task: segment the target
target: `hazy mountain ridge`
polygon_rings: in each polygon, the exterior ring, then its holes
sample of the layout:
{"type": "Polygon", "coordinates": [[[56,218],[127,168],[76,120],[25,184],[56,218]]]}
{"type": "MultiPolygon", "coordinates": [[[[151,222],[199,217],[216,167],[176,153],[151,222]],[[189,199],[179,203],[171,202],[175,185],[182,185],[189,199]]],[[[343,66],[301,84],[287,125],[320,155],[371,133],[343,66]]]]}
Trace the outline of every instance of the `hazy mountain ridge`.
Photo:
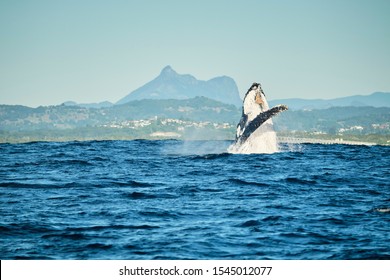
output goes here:
{"type": "Polygon", "coordinates": [[[241,106],[242,101],[236,84],[232,78],[225,76],[218,77],[205,81],[198,80],[191,75],[187,74],[182,75],[175,72],[170,66],[166,66],[161,72],[159,76],[137,89],[118,101],[116,104],[123,104],[130,101],[146,99],[187,99],[202,96],[228,104],[232,104],[238,107],[241,106]]]}
{"type": "Polygon", "coordinates": [[[274,106],[278,104],[287,104],[291,110],[302,110],[323,109],[327,109],[333,107],[362,107],[366,106],[377,107],[390,107],[390,93],[386,92],[376,92],[369,95],[357,95],[339,98],[331,99],[303,99],[299,98],[283,99],[273,100],[269,101],[270,105],[274,106]]]}
{"type": "Polygon", "coordinates": [[[105,108],[113,106],[114,104],[108,101],[106,101],[95,103],[77,103],[73,101],[67,101],[63,103],[60,105],[71,106],[75,106],[87,108],[105,108]]]}
{"type": "MultiPolygon", "coordinates": [[[[376,92],[369,95],[356,95],[339,98],[331,99],[306,99],[298,98],[282,99],[270,100],[269,102],[270,106],[274,106],[280,104],[284,104],[288,105],[290,110],[304,110],[323,109],[327,109],[333,107],[390,107],[390,93],[386,92],[376,92]]],[[[115,106],[115,104],[107,101],[96,103],[77,103],[72,101],[68,101],[63,103],[63,105],[70,106],[76,106],[86,108],[105,108],[115,106]]],[[[183,98],[178,98],[179,101],[183,98]]],[[[237,107],[241,108],[241,105],[237,107]]]]}

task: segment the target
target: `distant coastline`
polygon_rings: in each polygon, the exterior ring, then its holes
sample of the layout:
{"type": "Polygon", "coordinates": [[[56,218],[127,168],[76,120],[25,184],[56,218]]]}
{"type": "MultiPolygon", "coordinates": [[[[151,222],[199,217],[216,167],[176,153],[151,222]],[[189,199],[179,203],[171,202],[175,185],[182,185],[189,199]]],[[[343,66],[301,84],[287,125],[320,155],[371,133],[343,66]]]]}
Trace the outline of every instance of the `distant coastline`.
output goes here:
{"type": "MultiPolygon", "coordinates": [[[[155,131],[141,137],[133,136],[125,133],[121,135],[112,131],[106,131],[109,133],[92,136],[87,134],[77,137],[71,133],[67,135],[56,135],[48,133],[48,135],[44,135],[40,133],[31,133],[8,135],[7,137],[0,131],[0,144],[17,144],[35,142],[46,142],[99,141],[123,141],[146,140],[167,140],[190,141],[234,141],[234,136],[232,132],[225,131],[225,133],[221,133],[216,130],[203,130],[202,132],[198,131],[198,136],[195,131],[193,135],[182,135],[173,131],[155,131]]],[[[308,134],[301,134],[301,136],[292,134],[288,134],[284,133],[277,133],[278,142],[282,144],[327,144],[358,145],[371,146],[375,145],[390,146],[390,137],[387,135],[364,135],[359,137],[353,136],[346,136],[342,138],[338,135],[323,135],[320,137],[308,134]]]]}
{"type": "Polygon", "coordinates": [[[323,139],[307,138],[303,138],[283,137],[278,137],[278,141],[281,143],[292,144],[334,144],[355,145],[359,145],[370,146],[377,145],[377,143],[370,142],[354,141],[347,141],[340,138],[334,139],[323,139]]]}

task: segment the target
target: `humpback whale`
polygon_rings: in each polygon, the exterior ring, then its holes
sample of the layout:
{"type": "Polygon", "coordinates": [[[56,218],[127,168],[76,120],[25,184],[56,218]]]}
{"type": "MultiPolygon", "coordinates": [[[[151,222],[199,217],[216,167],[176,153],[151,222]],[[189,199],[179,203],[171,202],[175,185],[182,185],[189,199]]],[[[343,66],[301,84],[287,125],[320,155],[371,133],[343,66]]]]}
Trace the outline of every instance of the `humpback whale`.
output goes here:
{"type": "Polygon", "coordinates": [[[279,113],[288,109],[286,105],[278,105],[270,109],[264,93],[259,83],[253,83],[251,87],[248,90],[243,100],[242,115],[236,130],[236,136],[234,144],[229,147],[228,151],[232,153],[271,153],[279,151],[276,139],[276,134],[273,128],[273,123],[271,118],[279,113]]]}

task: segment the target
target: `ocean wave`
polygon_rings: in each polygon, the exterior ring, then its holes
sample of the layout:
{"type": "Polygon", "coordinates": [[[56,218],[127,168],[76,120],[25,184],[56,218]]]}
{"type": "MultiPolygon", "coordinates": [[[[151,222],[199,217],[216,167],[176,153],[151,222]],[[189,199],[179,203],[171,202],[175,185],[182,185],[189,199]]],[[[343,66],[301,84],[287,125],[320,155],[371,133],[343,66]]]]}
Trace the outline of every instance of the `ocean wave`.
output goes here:
{"type": "Polygon", "coordinates": [[[140,192],[132,192],[130,193],[126,193],[125,196],[127,197],[135,200],[140,199],[155,199],[159,197],[157,196],[152,194],[140,192]]]}
{"type": "Polygon", "coordinates": [[[248,185],[250,186],[267,187],[271,185],[269,183],[259,182],[254,182],[252,181],[235,178],[231,178],[229,179],[220,181],[219,183],[225,183],[235,185],[244,186],[248,185]]]}
{"type": "Polygon", "coordinates": [[[226,153],[209,154],[195,155],[189,155],[187,156],[194,160],[208,160],[221,159],[233,156],[230,154],[226,152],[226,153]]]}
{"type": "Polygon", "coordinates": [[[3,238],[0,254],[3,259],[248,259],[389,259],[388,231],[390,192],[388,181],[390,160],[388,147],[352,147],[341,145],[306,145],[298,152],[290,151],[272,154],[238,155],[217,152],[211,147],[226,146],[226,142],[203,143],[184,143],[180,141],[105,141],[19,144],[1,146],[0,177],[0,210],[2,214],[0,233],[3,238]],[[184,150],[193,154],[179,154],[184,150]]]}

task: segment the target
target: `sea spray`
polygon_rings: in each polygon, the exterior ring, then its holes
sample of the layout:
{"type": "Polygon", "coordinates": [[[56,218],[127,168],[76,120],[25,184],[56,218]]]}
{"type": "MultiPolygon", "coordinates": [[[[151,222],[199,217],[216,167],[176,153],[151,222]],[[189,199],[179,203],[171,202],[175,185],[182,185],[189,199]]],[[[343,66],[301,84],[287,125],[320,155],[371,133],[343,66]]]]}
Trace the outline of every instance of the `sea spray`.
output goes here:
{"type": "Polygon", "coordinates": [[[217,154],[221,154],[226,153],[228,148],[232,141],[222,140],[209,141],[193,140],[185,140],[183,141],[175,141],[175,145],[168,145],[163,148],[163,153],[167,155],[181,156],[202,155],[217,154]]]}
{"type": "MultiPolygon", "coordinates": [[[[174,151],[169,151],[170,154],[183,155],[197,155],[216,154],[227,153],[227,148],[231,143],[231,141],[222,140],[210,140],[210,131],[204,130],[199,130],[195,129],[193,130],[187,130],[183,136],[182,140],[177,142],[176,147],[174,151]]],[[[223,139],[223,135],[218,135],[214,133],[215,139],[219,138],[223,139]]]]}

